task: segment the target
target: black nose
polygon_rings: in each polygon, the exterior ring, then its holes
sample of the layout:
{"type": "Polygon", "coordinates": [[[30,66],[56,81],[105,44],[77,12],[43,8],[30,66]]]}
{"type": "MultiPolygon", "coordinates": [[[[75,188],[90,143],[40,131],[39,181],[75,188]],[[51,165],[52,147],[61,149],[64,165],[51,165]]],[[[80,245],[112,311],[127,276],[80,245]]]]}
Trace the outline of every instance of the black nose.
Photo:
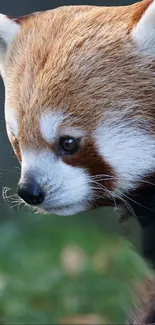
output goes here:
{"type": "Polygon", "coordinates": [[[42,191],[37,183],[33,180],[30,181],[32,182],[27,182],[19,183],[18,188],[18,194],[24,201],[30,205],[37,205],[41,204],[44,200],[44,195],[43,191],[42,191]]]}

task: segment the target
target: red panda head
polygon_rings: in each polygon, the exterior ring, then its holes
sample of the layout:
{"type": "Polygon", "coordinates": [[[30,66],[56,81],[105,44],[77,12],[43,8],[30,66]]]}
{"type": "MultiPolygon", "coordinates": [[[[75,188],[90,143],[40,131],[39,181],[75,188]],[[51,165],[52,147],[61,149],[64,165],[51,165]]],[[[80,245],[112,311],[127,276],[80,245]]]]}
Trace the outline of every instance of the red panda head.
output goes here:
{"type": "Polygon", "coordinates": [[[17,19],[13,19],[4,15],[0,15],[0,67],[6,90],[5,116],[8,135],[17,156],[21,164],[21,176],[18,188],[19,195],[29,204],[38,207],[44,211],[64,215],[73,214],[99,206],[112,205],[120,201],[124,201],[125,197],[140,187],[142,183],[155,170],[155,115],[154,111],[155,91],[154,65],[155,51],[155,1],[141,1],[131,6],[121,7],[109,7],[73,6],[58,8],[54,10],[37,13],[17,19]]]}

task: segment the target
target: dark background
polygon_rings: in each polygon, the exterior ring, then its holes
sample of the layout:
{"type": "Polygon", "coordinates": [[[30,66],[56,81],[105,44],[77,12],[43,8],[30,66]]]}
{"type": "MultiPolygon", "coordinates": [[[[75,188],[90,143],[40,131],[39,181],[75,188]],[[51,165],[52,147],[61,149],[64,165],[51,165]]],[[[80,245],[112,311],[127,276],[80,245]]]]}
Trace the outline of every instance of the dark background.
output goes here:
{"type": "Polygon", "coordinates": [[[56,1],[42,0],[33,1],[29,0],[25,1],[21,0],[16,0],[12,1],[7,0],[0,4],[1,12],[10,15],[14,16],[23,15],[36,11],[40,11],[55,8],[59,6],[68,5],[86,5],[84,4],[91,5],[107,6],[116,5],[125,5],[130,4],[135,2],[137,1],[123,1],[125,0],[113,1],[108,0],[106,1],[91,1],[93,0],[87,1],[74,1],[76,0],[70,1],[59,1],[61,0],[56,1]]]}

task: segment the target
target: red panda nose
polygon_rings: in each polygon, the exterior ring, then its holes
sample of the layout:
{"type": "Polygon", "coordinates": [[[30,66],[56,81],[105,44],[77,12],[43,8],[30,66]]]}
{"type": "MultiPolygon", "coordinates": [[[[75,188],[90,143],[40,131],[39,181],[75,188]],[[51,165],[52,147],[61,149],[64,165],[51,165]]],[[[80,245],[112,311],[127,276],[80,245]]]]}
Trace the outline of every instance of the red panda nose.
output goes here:
{"type": "Polygon", "coordinates": [[[19,183],[18,188],[18,194],[27,204],[32,205],[37,205],[41,204],[44,200],[44,196],[45,197],[43,192],[37,183],[33,180],[30,181],[32,182],[19,183]]]}

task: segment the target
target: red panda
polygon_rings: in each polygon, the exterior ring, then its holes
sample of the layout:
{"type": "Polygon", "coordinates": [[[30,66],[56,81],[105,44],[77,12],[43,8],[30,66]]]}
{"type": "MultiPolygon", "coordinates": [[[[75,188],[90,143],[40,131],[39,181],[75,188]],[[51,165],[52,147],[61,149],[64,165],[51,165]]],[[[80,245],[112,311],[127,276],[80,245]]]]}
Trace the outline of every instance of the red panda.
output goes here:
{"type": "MultiPolygon", "coordinates": [[[[5,116],[7,133],[16,155],[21,164],[21,175],[18,187],[18,194],[27,204],[47,213],[54,213],[60,215],[71,215],[97,207],[104,206],[117,206],[120,210],[122,215],[130,213],[140,214],[136,204],[141,208],[148,205],[148,210],[152,219],[154,200],[155,163],[155,1],[145,0],[129,6],[118,7],[69,6],[32,14],[24,17],[14,18],[0,14],[0,70],[5,86],[5,116]]],[[[147,310],[145,314],[133,315],[132,323],[155,322],[154,300],[151,295],[151,301],[147,300],[147,310]],[[151,306],[148,312],[148,302],[151,306]]]]}
{"type": "Polygon", "coordinates": [[[47,213],[54,213],[60,215],[71,215],[97,207],[107,205],[112,206],[124,204],[129,208],[128,197],[132,203],[135,197],[144,189],[152,185],[155,169],[155,19],[155,1],[145,0],[129,6],[118,7],[69,6],[32,14],[24,17],[13,18],[0,14],[0,69],[5,87],[5,115],[7,132],[15,153],[21,164],[21,176],[18,186],[18,194],[27,204],[47,213]]]}

